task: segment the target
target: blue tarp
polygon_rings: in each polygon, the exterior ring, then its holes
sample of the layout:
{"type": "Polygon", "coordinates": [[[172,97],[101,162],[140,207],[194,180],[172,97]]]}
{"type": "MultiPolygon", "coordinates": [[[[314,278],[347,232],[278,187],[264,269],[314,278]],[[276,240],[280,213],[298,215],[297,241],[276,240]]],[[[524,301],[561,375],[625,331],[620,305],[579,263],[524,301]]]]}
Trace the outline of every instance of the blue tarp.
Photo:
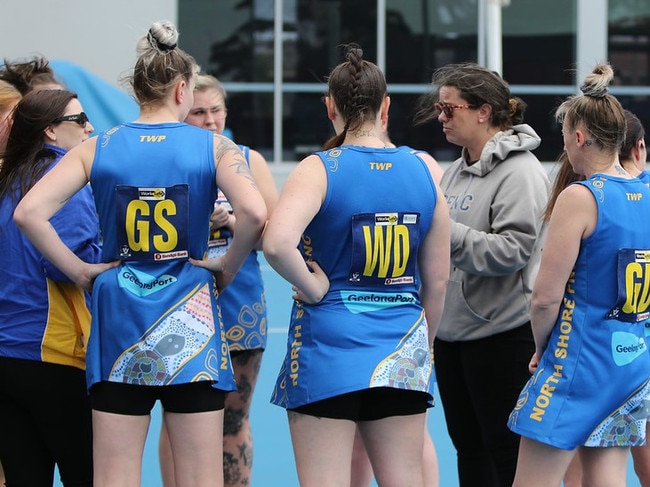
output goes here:
{"type": "Polygon", "coordinates": [[[95,130],[94,135],[101,131],[106,130],[121,123],[135,120],[139,113],[138,105],[132,97],[121,89],[105,81],[84,68],[71,62],[60,60],[51,60],[50,64],[55,73],[56,78],[64,84],[65,88],[76,93],[95,130]]]}

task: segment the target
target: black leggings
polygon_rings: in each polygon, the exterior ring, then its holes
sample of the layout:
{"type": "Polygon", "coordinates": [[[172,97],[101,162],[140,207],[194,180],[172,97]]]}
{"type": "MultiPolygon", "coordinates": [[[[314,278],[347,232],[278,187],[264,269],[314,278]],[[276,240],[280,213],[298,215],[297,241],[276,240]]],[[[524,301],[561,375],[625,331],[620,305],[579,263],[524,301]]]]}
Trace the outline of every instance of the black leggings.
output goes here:
{"type": "Polygon", "coordinates": [[[0,357],[0,460],[4,468],[7,486],[52,487],[55,463],[58,467],[62,483],[67,487],[91,487],[93,483],[92,454],[92,428],[91,411],[86,389],[85,372],[74,367],[20,359],[0,357]]]}
{"type": "Polygon", "coordinates": [[[461,487],[510,487],[513,481],[518,457],[519,436],[507,429],[507,421],[521,391],[530,376],[528,365],[534,351],[534,344],[530,322],[518,328],[486,338],[463,342],[446,342],[436,338],[434,348],[436,376],[449,434],[457,451],[458,473],[461,487]]]}
{"type": "Polygon", "coordinates": [[[343,394],[288,410],[308,415],[334,419],[344,419],[356,422],[365,421],[373,421],[394,416],[402,416],[420,414],[425,413],[429,406],[428,401],[429,396],[426,392],[385,387],[376,387],[343,394]]]}

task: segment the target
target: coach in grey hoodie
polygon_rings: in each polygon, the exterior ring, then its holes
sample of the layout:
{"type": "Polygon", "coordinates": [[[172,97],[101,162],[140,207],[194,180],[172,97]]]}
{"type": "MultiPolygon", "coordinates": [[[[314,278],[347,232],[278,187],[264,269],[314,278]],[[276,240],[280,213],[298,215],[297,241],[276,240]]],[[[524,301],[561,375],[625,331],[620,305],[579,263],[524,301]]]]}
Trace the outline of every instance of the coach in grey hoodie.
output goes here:
{"type": "Polygon", "coordinates": [[[529,313],[530,295],[540,258],[542,239],[542,218],[550,187],[546,172],[531,151],[539,146],[540,138],[530,126],[523,124],[524,101],[511,96],[507,83],[497,74],[475,64],[447,65],[434,73],[436,115],[448,141],[462,147],[461,156],[444,173],[441,186],[446,196],[451,216],[451,271],[443,315],[434,346],[437,379],[450,437],[457,450],[460,487],[510,486],[514,478],[520,437],[507,430],[507,418],[529,376],[528,365],[534,350],[529,313]]]}
{"type": "Polygon", "coordinates": [[[540,138],[530,126],[521,124],[497,133],[485,144],[478,161],[468,163],[468,150],[464,148],[461,157],[446,170],[442,180],[442,187],[447,199],[452,220],[451,234],[452,269],[449,281],[444,313],[437,337],[447,341],[463,341],[479,339],[516,328],[529,321],[529,300],[535,274],[541,255],[541,246],[536,245],[541,231],[543,212],[548,198],[549,182],[546,173],[537,158],[530,152],[539,146],[540,138]]]}

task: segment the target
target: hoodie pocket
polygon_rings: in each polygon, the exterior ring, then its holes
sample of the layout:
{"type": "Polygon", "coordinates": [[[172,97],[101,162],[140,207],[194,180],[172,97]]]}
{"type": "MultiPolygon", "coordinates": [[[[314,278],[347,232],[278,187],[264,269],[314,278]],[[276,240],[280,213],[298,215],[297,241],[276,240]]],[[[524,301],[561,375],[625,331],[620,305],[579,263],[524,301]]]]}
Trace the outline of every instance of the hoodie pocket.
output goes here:
{"type": "Polygon", "coordinates": [[[484,318],[475,312],[466,301],[463,288],[463,284],[461,281],[449,280],[444,309],[444,314],[452,321],[458,324],[471,325],[478,325],[488,323],[489,319],[484,318]]]}

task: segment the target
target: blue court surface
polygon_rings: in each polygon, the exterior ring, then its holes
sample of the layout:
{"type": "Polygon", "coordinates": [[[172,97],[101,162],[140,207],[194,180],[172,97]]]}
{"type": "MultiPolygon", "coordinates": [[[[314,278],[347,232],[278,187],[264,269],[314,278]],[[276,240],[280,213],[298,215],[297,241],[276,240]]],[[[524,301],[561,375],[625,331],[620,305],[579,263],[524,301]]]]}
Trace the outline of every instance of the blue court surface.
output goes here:
{"type": "MultiPolygon", "coordinates": [[[[299,487],[298,483],[285,410],[273,405],[269,401],[277,373],[284,357],[292,294],[290,285],[275,273],[262,258],[261,263],[265,283],[268,311],[269,331],[268,346],[264,356],[252,407],[251,416],[255,445],[255,451],[252,487],[299,487]]],[[[440,469],[440,487],[458,487],[455,451],[447,434],[441,404],[429,411],[428,425],[437,450],[440,469]]],[[[152,415],[150,430],[144,452],[142,482],[142,487],[158,487],[162,486],[157,457],[157,440],[161,419],[160,409],[157,405],[152,415]]],[[[630,462],[628,469],[628,487],[640,487],[630,462]]],[[[55,487],[62,486],[57,480],[55,487]]]]}

